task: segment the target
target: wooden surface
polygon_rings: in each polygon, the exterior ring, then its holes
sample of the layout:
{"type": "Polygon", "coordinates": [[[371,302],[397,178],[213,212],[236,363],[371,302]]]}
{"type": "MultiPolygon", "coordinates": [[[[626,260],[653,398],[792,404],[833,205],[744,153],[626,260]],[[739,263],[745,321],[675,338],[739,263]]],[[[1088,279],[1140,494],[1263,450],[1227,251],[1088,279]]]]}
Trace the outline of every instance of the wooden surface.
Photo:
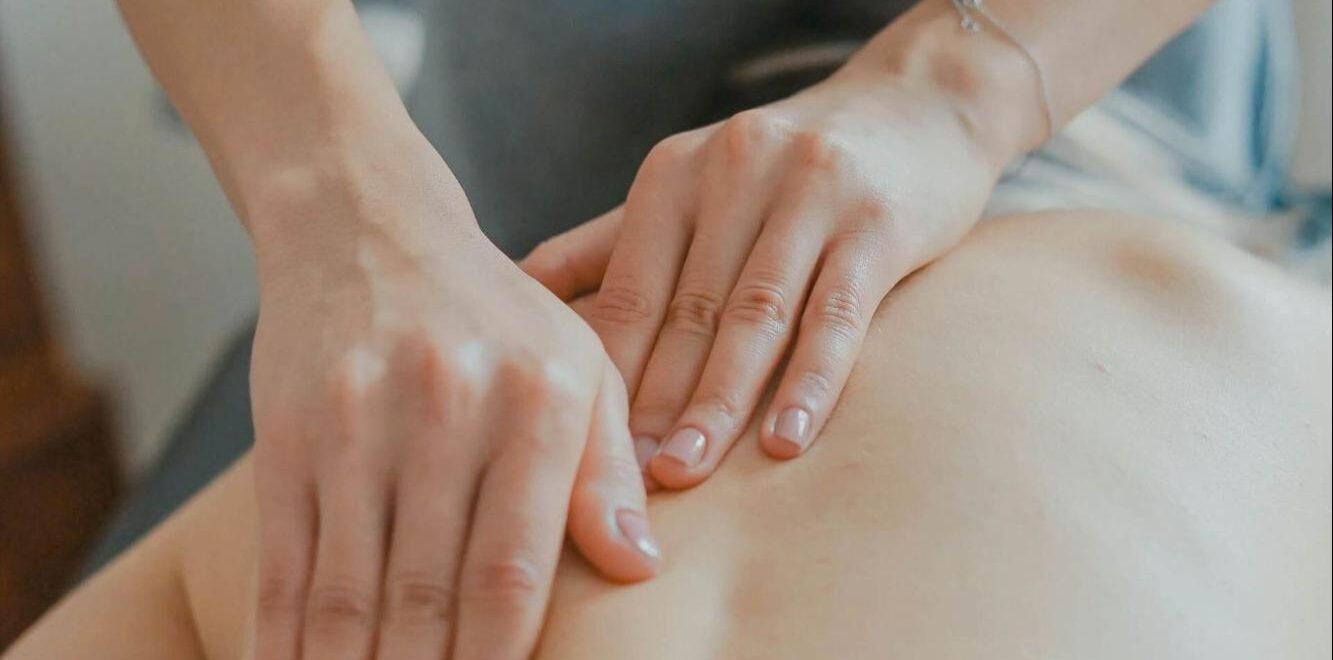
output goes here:
{"type": "Polygon", "coordinates": [[[61,352],[50,337],[19,211],[18,192],[7,151],[3,107],[0,107],[0,652],[58,598],[77,573],[82,557],[112,512],[120,486],[105,400],[64,365],[61,352]]]}

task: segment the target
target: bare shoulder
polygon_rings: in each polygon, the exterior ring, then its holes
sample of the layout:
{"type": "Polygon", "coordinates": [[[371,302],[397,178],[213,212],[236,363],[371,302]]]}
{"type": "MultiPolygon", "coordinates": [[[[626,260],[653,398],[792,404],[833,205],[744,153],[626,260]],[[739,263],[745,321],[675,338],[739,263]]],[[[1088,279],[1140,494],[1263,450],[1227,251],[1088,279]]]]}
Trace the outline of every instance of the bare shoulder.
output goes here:
{"type": "Polygon", "coordinates": [[[191,620],[206,658],[212,660],[248,658],[250,651],[256,588],[257,526],[257,510],[252,480],[252,454],[246,454],[181,510],[173,522],[178,526],[174,531],[181,547],[180,572],[191,620]]]}

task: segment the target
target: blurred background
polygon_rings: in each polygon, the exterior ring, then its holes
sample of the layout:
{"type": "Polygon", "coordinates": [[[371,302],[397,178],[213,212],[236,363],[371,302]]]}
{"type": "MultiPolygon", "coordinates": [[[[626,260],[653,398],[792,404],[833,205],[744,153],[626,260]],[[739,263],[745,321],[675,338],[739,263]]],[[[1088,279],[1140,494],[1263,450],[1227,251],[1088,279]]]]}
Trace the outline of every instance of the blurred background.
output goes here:
{"type": "MultiPolygon", "coordinates": [[[[258,304],[248,240],[233,216],[198,147],[170,110],[138,55],[111,2],[68,0],[0,0],[0,289],[0,481],[0,649],[33,608],[40,609],[78,563],[117,500],[151,466],[233,338],[251,322],[258,304]],[[54,517],[83,522],[55,529],[31,529],[54,517]]],[[[1330,180],[1330,7],[1329,0],[1294,0],[1304,70],[1301,126],[1293,175],[1301,183],[1327,185],[1330,180]]],[[[403,91],[412,86],[425,33],[409,6],[384,0],[359,4],[369,32],[403,91]]]]}

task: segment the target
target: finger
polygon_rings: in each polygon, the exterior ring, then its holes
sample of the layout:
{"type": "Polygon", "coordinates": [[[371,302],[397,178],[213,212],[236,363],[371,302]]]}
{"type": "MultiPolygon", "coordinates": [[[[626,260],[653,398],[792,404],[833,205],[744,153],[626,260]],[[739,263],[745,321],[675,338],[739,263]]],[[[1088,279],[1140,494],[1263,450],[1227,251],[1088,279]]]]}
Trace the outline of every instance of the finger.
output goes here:
{"type": "Polygon", "coordinates": [[[650,494],[658,490],[660,485],[649,471],[649,466],[652,459],[657,453],[660,443],[653,437],[645,435],[635,435],[633,439],[635,456],[643,481],[646,492],[650,494]]]}
{"type": "Polygon", "coordinates": [[[509,389],[519,395],[509,401],[496,436],[505,438],[504,449],[494,458],[482,480],[460,578],[459,620],[454,653],[454,660],[526,660],[533,650],[542,622],[563,537],[572,486],[588,431],[592,402],[584,403],[549,386],[517,384],[509,389]]]}
{"type": "Polygon", "coordinates": [[[421,387],[404,413],[407,420],[407,455],[414,457],[404,463],[399,479],[391,544],[384,580],[377,658],[400,660],[438,660],[445,657],[457,614],[457,581],[477,480],[478,457],[465,449],[478,424],[466,413],[477,405],[468,385],[447,379],[446,372],[433,352],[427,351],[416,360],[421,387]]]}
{"type": "Polygon", "coordinates": [[[295,660],[300,657],[300,646],[307,585],[312,566],[316,533],[316,511],[314,490],[308,479],[301,478],[308,468],[270,456],[268,440],[256,444],[262,467],[256,467],[255,482],[259,516],[259,535],[257,605],[255,612],[255,660],[295,660]]]}
{"type": "Polygon", "coordinates": [[[626,383],[632,401],[676,282],[689,244],[696,207],[693,181],[696,175],[693,154],[699,140],[697,132],[671,137],[655,147],[643,164],[628,195],[622,232],[611,257],[589,319],[626,383]]]}
{"type": "Polygon", "coordinates": [[[562,300],[567,302],[599,288],[621,230],[624,215],[622,206],[543,242],[518,264],[522,269],[562,300]]]}
{"type": "Polygon", "coordinates": [[[319,510],[319,530],[314,568],[306,598],[302,646],[304,660],[368,660],[373,649],[380,598],[380,586],[389,517],[389,466],[394,458],[383,451],[384,444],[378,436],[390,428],[382,397],[367,394],[366,382],[351,375],[337,380],[332,401],[338,420],[329,426],[329,433],[337,434],[321,456],[320,475],[316,485],[319,510]]]}
{"type": "Polygon", "coordinates": [[[305,660],[364,660],[370,658],[377,619],[387,519],[386,478],[348,464],[339,478],[320,480],[320,529],[315,567],[307,596],[302,647],[305,660]]]}
{"type": "MultiPolygon", "coordinates": [[[[724,308],[758,236],[775,186],[780,142],[773,127],[747,112],[724,122],[708,141],[707,160],[701,181],[701,207],[691,245],[632,406],[630,424],[636,436],[662,440],[680,416],[695,389],[715,341],[724,308]]],[[[697,444],[681,448],[686,456],[697,458],[697,444]]],[[[666,442],[664,449],[676,448],[676,443],[666,442]]]]}
{"type": "Polygon", "coordinates": [[[823,427],[843,390],[864,340],[872,316],[892,283],[884,276],[888,247],[872,234],[859,234],[850,239],[832,243],[803,315],[794,351],[760,429],[760,445],[771,455],[778,458],[791,458],[805,451],[823,427]]]}
{"type": "Polygon", "coordinates": [[[697,484],[711,474],[746,427],[794,334],[795,319],[801,307],[820,254],[824,225],[817,216],[822,205],[816,195],[802,195],[780,205],[752,251],[726,305],[720,329],[697,387],[658,456],[653,461],[649,471],[660,484],[669,488],[684,488],[697,484]]]}
{"type": "Polygon", "coordinates": [[[660,549],[650,530],[646,510],[645,486],[628,429],[624,385],[614,367],[608,361],[604,373],[587,445],[584,450],[570,502],[568,530],[574,543],[593,566],[610,578],[623,581],[642,581],[656,573],[661,561],[660,549]]]}

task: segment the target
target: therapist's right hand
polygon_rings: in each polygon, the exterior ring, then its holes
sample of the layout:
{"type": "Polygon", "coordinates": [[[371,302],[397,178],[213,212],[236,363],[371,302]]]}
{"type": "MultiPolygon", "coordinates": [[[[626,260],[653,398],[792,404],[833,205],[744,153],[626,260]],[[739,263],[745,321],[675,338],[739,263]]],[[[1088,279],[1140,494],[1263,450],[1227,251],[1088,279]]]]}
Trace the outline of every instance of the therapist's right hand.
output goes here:
{"type": "Polygon", "coordinates": [[[643,481],[628,432],[624,384],[594,333],[572,310],[517,268],[480,233],[464,196],[446,166],[423,140],[338,178],[293,171],[275,178],[270,191],[247,211],[259,265],[261,308],[250,377],[256,430],[255,469],[260,524],[256,656],[259,660],[526,659],[536,644],[565,530],[589,561],[610,578],[629,581],[654,574],[660,559],[646,519],[643,481]]]}

